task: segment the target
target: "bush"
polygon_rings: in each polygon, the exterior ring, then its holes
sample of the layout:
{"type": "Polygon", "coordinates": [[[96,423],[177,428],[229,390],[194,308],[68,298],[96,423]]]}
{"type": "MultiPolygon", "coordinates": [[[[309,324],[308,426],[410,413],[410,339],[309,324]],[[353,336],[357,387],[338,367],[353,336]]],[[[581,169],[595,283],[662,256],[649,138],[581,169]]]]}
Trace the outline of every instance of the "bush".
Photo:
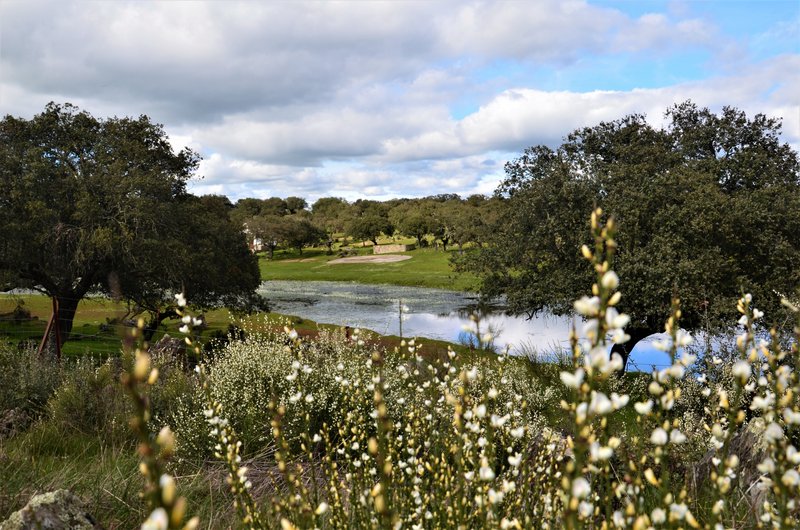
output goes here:
{"type": "Polygon", "coordinates": [[[59,384],[61,375],[60,367],[48,360],[40,358],[37,354],[35,349],[28,348],[21,350],[11,346],[0,344],[0,412],[15,410],[34,418],[41,416],[45,409],[45,405],[59,384]]]}
{"type": "Polygon", "coordinates": [[[65,367],[63,381],[48,402],[48,422],[66,431],[75,431],[85,434],[97,434],[102,441],[117,443],[130,439],[128,420],[132,412],[132,407],[127,397],[122,393],[118,383],[119,367],[113,360],[98,364],[87,357],[70,363],[65,367]]]}

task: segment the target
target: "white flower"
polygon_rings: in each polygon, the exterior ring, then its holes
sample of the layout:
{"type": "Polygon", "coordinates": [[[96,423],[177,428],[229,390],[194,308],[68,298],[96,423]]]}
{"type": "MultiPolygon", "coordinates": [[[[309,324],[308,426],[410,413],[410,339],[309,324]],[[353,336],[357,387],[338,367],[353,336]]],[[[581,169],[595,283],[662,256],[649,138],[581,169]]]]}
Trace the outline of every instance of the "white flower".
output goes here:
{"type": "Polygon", "coordinates": [[[629,395],[620,395],[616,393],[611,393],[611,399],[613,407],[616,410],[620,409],[626,406],[630,399],[629,395]]]}
{"type": "Polygon", "coordinates": [[[615,308],[611,307],[606,310],[606,322],[609,328],[613,329],[617,328],[620,329],[625,327],[630,321],[630,317],[626,314],[622,313],[621,315],[615,308]]]}
{"type": "Polygon", "coordinates": [[[484,404],[480,404],[475,410],[475,416],[479,418],[484,418],[486,414],[487,410],[485,405],[484,404]]]}
{"type": "Polygon", "coordinates": [[[697,359],[697,356],[689,353],[684,353],[680,359],[680,362],[682,365],[687,367],[694,363],[697,359]]]}
{"type": "Polygon", "coordinates": [[[516,468],[517,466],[518,468],[521,463],[522,459],[522,455],[519,453],[516,454],[508,457],[508,461],[511,466],[516,468]]]}
{"type": "Polygon", "coordinates": [[[590,457],[592,461],[602,461],[607,460],[613,455],[613,451],[610,447],[604,446],[600,446],[599,442],[593,442],[590,447],[590,457]]]}
{"type": "Polygon", "coordinates": [[[593,513],[594,507],[592,503],[586,501],[582,501],[579,505],[578,509],[580,516],[586,519],[590,517],[593,513]]]}
{"type": "Polygon", "coordinates": [[[564,385],[570,388],[579,388],[583,381],[585,373],[582,368],[578,368],[574,374],[570,372],[562,371],[560,374],[560,378],[564,385]]]}
{"type": "Polygon", "coordinates": [[[588,355],[588,360],[591,367],[604,371],[609,362],[608,354],[605,348],[606,347],[598,346],[591,349],[588,355]]]}
{"type": "Polygon", "coordinates": [[[681,431],[677,429],[673,429],[670,433],[670,441],[674,444],[681,444],[685,442],[687,438],[681,431]]]}
{"type": "Polygon", "coordinates": [[[648,390],[650,394],[658,396],[659,395],[663,392],[663,387],[655,381],[652,381],[648,386],[648,390]]]}
{"type": "Polygon", "coordinates": [[[680,519],[684,519],[688,511],[688,507],[683,503],[679,504],[674,503],[670,505],[670,512],[675,518],[680,519]]]}
{"type": "Polygon", "coordinates": [[[651,513],[651,519],[652,523],[657,524],[663,524],[666,520],[666,513],[663,509],[659,508],[655,508],[651,513]]]}
{"type": "Polygon", "coordinates": [[[572,496],[576,498],[581,499],[588,497],[591,492],[591,488],[589,483],[586,479],[582,477],[578,477],[572,484],[572,496]]]}
{"type": "Polygon", "coordinates": [[[676,344],[680,347],[685,347],[690,345],[694,341],[691,335],[685,331],[681,329],[679,329],[676,334],[676,344]]]}
{"type": "Polygon", "coordinates": [[[764,437],[769,441],[777,441],[783,438],[783,430],[776,422],[771,422],[767,427],[764,432],[764,437]]]}
{"type": "Polygon", "coordinates": [[[758,464],[757,468],[759,472],[767,474],[771,473],[775,471],[775,463],[771,458],[767,457],[759,464],[758,464]]]}
{"type": "Polygon", "coordinates": [[[782,475],[781,482],[785,485],[789,487],[794,487],[800,484],[800,474],[797,470],[793,469],[789,469],[782,475]]]}
{"type": "Polygon", "coordinates": [[[507,415],[501,417],[494,414],[492,414],[490,419],[492,427],[498,428],[503,426],[505,422],[509,419],[509,416],[507,415]]]}
{"type": "MultiPolygon", "coordinates": [[[[610,373],[614,371],[621,371],[624,365],[622,358],[617,352],[611,354],[610,362],[608,364],[607,369],[604,373],[610,373]]],[[[628,337],[624,340],[626,341],[631,337],[625,336],[628,337]]]]}
{"type": "Polygon", "coordinates": [[[649,400],[645,402],[638,402],[634,404],[634,408],[638,414],[643,415],[650,414],[653,404],[653,400],[649,400]]]}
{"type": "Polygon", "coordinates": [[[153,511],[145,522],[141,525],[141,530],[168,530],[168,517],[165,509],[160,507],[153,510],[153,511]]]}
{"type": "Polygon", "coordinates": [[[524,427],[521,426],[519,427],[511,430],[510,433],[513,438],[517,438],[518,439],[523,437],[524,435],[524,431],[525,431],[524,427]]]}
{"type": "Polygon", "coordinates": [[[315,513],[317,515],[321,515],[328,511],[329,505],[324,501],[319,504],[320,505],[316,508],[315,513]]]}
{"type": "Polygon", "coordinates": [[[183,293],[178,293],[174,295],[177,304],[180,308],[185,307],[187,302],[183,293]]]}
{"type": "Polygon", "coordinates": [[[188,334],[190,330],[189,329],[188,325],[184,324],[179,328],[179,332],[180,332],[184,334],[188,334]]]}
{"type": "Polygon", "coordinates": [[[611,341],[615,344],[623,344],[630,340],[630,335],[626,334],[623,329],[619,328],[614,330],[611,334],[611,341]]]}
{"type": "Polygon", "coordinates": [[[800,412],[797,412],[792,409],[788,407],[783,410],[783,416],[786,423],[792,425],[800,425],[800,412]]]}
{"type": "Polygon", "coordinates": [[[576,423],[582,424],[586,419],[588,408],[588,404],[582,401],[576,408],[576,423]]]}
{"type": "Polygon", "coordinates": [[[787,460],[793,464],[800,464],[800,454],[797,450],[793,445],[788,445],[786,452],[787,460]]]}
{"type": "Polygon", "coordinates": [[[655,445],[661,446],[666,444],[668,440],[668,436],[665,430],[661,428],[656,428],[652,433],[650,439],[651,443],[655,445]]]}
{"type": "Polygon", "coordinates": [[[747,380],[750,376],[752,372],[750,365],[747,361],[739,360],[733,365],[731,372],[733,376],[738,378],[741,380],[747,380]]]}
{"type": "Polygon", "coordinates": [[[609,289],[616,289],[619,284],[619,279],[617,275],[613,270],[609,270],[602,276],[601,280],[601,284],[604,288],[609,289]]]}
{"type": "Polygon", "coordinates": [[[479,474],[480,480],[487,482],[492,480],[495,478],[495,474],[493,470],[488,466],[488,462],[485,460],[479,470],[479,474]]]}
{"type": "Polygon", "coordinates": [[[574,302],[576,312],[584,316],[594,316],[598,313],[600,306],[600,299],[596,296],[590,298],[585,296],[574,302]]]}
{"type": "Polygon", "coordinates": [[[754,397],[751,403],[750,408],[752,410],[756,410],[760,409],[765,410],[771,408],[774,403],[775,398],[774,394],[769,392],[764,396],[758,396],[754,397]]]}
{"type": "Polygon", "coordinates": [[[589,410],[596,415],[605,415],[613,411],[613,407],[612,403],[604,393],[593,391],[591,397],[589,406],[589,410]]]}
{"type": "Polygon", "coordinates": [[[497,504],[503,500],[504,494],[502,491],[497,491],[491,488],[488,492],[488,499],[490,504],[497,504]]]}

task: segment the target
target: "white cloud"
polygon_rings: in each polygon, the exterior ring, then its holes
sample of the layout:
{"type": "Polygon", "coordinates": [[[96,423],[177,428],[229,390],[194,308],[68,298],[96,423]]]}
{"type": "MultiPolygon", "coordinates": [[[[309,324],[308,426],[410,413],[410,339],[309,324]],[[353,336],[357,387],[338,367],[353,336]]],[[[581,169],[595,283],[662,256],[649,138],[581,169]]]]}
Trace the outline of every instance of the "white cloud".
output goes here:
{"type": "MultiPolygon", "coordinates": [[[[194,190],[240,196],[334,195],[354,198],[366,194],[380,198],[438,193],[489,193],[502,174],[502,163],[527,146],[540,143],[556,144],[572,129],[642,111],[657,124],[668,105],[688,99],[716,108],[728,103],[749,111],[785,116],[785,138],[800,146],[800,67],[797,54],[780,56],[756,64],[739,52],[745,43],[723,34],[709,19],[693,16],[692,3],[671,2],[666,11],[635,15],[581,1],[540,0],[536,2],[348,2],[303,4],[298,2],[0,2],[0,112],[31,117],[49,101],[71,101],[99,116],[147,114],[165,126],[174,147],[190,146],[205,156],[194,190]],[[675,76],[695,80],[679,84],[651,82],[610,90],[565,86],[554,91],[543,76],[571,78],[571,68],[596,61],[611,64],[629,79],[651,66],[642,59],[693,53],[715,58],[704,78],[675,76]]],[[[797,26],[795,21],[773,26],[785,41],[797,26]]],[[[754,38],[766,48],[763,35],[754,38]]]]}

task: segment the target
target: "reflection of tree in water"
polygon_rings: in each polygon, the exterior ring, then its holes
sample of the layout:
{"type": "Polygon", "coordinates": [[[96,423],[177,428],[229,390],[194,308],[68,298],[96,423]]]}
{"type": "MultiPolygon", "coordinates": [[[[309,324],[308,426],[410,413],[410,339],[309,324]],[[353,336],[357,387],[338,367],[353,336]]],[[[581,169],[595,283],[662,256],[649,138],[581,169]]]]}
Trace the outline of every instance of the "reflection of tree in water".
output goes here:
{"type": "Polygon", "coordinates": [[[470,348],[497,352],[496,338],[503,332],[500,323],[490,324],[488,318],[492,315],[504,315],[506,307],[497,301],[478,299],[475,302],[459,308],[456,312],[460,318],[469,320],[470,324],[466,325],[464,330],[459,333],[458,342],[470,348]]]}
{"type": "Polygon", "coordinates": [[[462,306],[457,309],[456,312],[459,317],[465,319],[469,319],[472,315],[482,320],[483,320],[492,315],[506,315],[506,306],[499,301],[489,300],[477,299],[473,302],[462,306]]]}

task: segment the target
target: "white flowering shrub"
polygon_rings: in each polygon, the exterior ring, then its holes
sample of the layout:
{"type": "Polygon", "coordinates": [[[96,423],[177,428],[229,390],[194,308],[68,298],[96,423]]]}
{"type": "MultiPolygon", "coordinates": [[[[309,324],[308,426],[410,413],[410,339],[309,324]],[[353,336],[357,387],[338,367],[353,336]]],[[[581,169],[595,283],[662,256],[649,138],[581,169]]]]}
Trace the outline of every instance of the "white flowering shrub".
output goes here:
{"type": "MultiPolygon", "coordinates": [[[[191,400],[203,406],[178,418],[178,451],[190,438],[199,450],[203,444],[227,466],[234,505],[245,528],[636,528],[800,528],[800,382],[797,376],[799,325],[793,338],[756,339],[756,323],[764,317],[747,294],[739,302],[739,334],[727,359],[706,351],[701,363],[689,348],[693,338],[680,327],[681,309],[677,299],[665,325],[666,337],[655,344],[670,356],[670,365],[647,375],[621,375],[622,358],[608,352],[612,343],[626,342],[628,317],[616,309],[622,298],[614,268],[614,221],[602,222],[599,209],[591,217],[594,246],[581,249],[598,274],[590,295],[575,301],[575,310],[585,318],[581,335],[573,331],[569,359],[559,363],[557,381],[545,386],[527,361],[500,356],[462,358],[451,350],[444,359],[425,359],[414,341],[403,343],[403,350],[388,352],[368,345],[356,334],[352,341],[329,334],[303,341],[294,330],[269,335],[250,334],[247,340],[230,343],[214,361],[198,368],[199,391],[191,400]],[[265,448],[272,466],[271,487],[257,495],[248,457],[265,448]],[[196,435],[203,424],[206,442],[196,435]]],[[[149,481],[153,507],[147,528],[179,528],[183,523],[183,507],[176,512],[172,480],[162,476],[162,485],[149,481]]],[[[156,378],[137,352],[132,388],[156,378]]],[[[173,449],[172,433],[162,431],[155,442],[173,449]]],[[[158,460],[146,460],[145,477],[159,472],[158,460]]],[[[785,304],[800,317],[796,304],[785,304]]]]}

